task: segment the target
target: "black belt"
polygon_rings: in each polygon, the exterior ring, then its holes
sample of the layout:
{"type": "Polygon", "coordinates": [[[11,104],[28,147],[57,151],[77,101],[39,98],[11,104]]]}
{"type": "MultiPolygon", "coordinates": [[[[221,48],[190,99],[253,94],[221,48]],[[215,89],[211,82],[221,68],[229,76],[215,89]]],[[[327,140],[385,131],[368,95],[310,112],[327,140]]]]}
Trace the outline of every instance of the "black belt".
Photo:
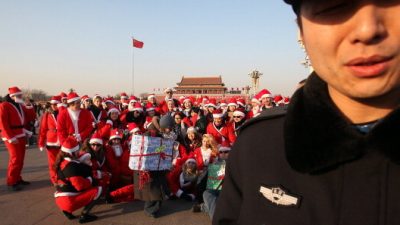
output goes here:
{"type": "Polygon", "coordinates": [[[24,128],[24,125],[21,125],[17,126],[10,126],[11,129],[20,129],[24,128]]]}

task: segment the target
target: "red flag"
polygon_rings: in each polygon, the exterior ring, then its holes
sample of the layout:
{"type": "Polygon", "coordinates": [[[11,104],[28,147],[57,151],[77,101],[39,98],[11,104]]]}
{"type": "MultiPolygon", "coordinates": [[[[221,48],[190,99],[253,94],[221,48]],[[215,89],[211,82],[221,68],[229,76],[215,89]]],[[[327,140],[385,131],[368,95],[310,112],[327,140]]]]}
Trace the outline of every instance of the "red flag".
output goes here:
{"type": "Polygon", "coordinates": [[[133,47],[139,48],[143,48],[144,43],[133,38],[132,37],[133,43],[133,47]]]}

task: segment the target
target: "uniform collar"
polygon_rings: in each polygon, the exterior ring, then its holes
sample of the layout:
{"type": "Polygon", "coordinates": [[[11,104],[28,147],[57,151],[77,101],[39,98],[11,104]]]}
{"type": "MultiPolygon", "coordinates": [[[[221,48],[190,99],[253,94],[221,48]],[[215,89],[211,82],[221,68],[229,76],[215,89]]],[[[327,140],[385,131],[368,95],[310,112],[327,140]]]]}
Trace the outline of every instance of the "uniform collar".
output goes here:
{"type": "Polygon", "coordinates": [[[313,72],[307,80],[306,85],[295,93],[288,108],[284,128],[286,158],[291,167],[298,172],[307,173],[316,173],[334,168],[341,164],[360,158],[368,151],[373,150],[381,151],[393,161],[400,164],[400,143],[397,136],[400,132],[400,109],[398,108],[380,121],[369,133],[364,135],[357,131],[350,122],[345,119],[336,107],[329,96],[326,83],[313,72]]]}

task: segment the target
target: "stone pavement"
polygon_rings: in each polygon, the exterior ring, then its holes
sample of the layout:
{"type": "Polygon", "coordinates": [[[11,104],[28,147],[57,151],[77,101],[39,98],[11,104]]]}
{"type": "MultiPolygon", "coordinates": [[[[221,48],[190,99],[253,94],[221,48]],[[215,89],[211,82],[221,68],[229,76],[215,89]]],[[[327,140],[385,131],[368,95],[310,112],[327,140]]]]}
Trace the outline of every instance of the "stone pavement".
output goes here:
{"type": "MultiPolygon", "coordinates": [[[[45,152],[41,152],[35,147],[29,147],[26,152],[25,165],[22,174],[24,179],[31,182],[31,185],[25,187],[22,191],[16,192],[8,192],[5,179],[8,162],[8,153],[3,143],[0,143],[0,225],[50,225],[73,224],[79,224],[77,219],[70,221],[65,218],[57,207],[53,198],[54,189],[51,185],[49,180],[47,162],[47,156],[45,152]]],[[[143,202],[137,201],[128,203],[110,204],[103,203],[95,207],[92,212],[100,218],[89,224],[104,225],[143,225],[147,224],[156,225],[211,225],[208,215],[201,213],[193,213],[190,211],[192,203],[181,200],[168,200],[163,203],[159,217],[155,219],[145,216],[143,212],[143,202]]],[[[81,211],[77,211],[76,214],[81,211]]]]}

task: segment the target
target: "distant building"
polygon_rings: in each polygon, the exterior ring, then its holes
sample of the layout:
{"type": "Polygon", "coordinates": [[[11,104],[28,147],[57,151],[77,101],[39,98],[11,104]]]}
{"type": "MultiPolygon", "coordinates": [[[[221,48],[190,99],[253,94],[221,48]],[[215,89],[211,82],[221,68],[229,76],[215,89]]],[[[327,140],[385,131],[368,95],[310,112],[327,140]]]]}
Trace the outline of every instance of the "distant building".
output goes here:
{"type": "Polygon", "coordinates": [[[208,95],[212,94],[223,95],[225,94],[227,89],[222,81],[222,80],[221,76],[215,77],[188,77],[182,76],[181,82],[177,83],[178,86],[174,88],[176,90],[175,94],[184,95],[208,95]]]}

